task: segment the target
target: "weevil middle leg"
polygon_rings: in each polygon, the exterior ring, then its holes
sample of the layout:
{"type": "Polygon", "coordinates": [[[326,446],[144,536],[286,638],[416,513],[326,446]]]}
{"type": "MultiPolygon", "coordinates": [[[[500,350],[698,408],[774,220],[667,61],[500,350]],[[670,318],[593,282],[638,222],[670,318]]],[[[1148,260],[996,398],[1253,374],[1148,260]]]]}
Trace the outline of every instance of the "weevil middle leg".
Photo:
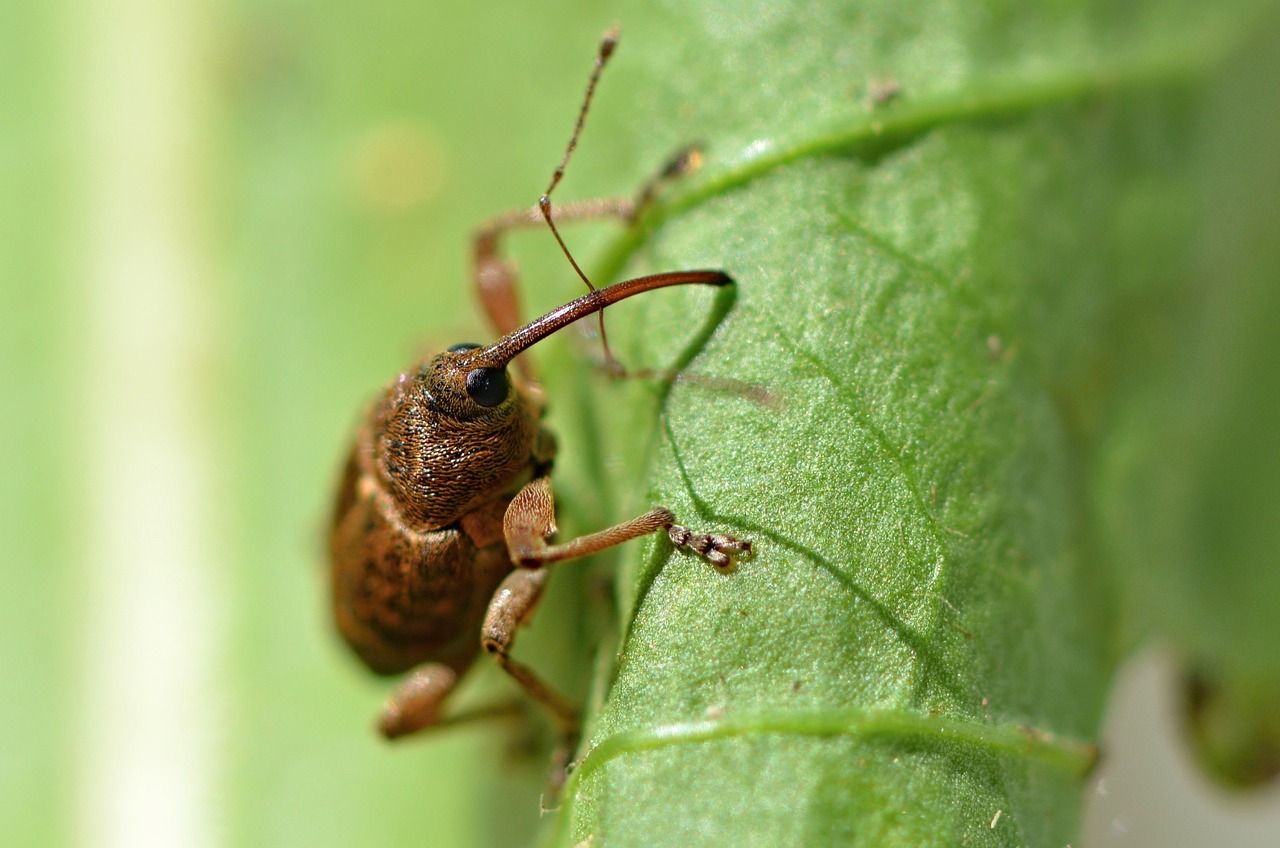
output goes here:
{"type": "MultiPolygon", "coordinates": [[[[477,229],[472,239],[472,279],[477,298],[491,326],[500,337],[513,331],[522,324],[517,272],[514,266],[502,257],[501,243],[504,236],[513,229],[544,226],[548,223],[540,205],[512,210],[493,217],[477,229]]],[[[694,169],[701,160],[699,148],[690,146],[680,150],[656,173],[644,183],[633,199],[622,197],[595,198],[571,201],[555,208],[555,220],[559,223],[614,219],[628,224],[636,220],[655,199],[662,185],[694,169]]],[[[536,373],[526,355],[516,358],[516,365],[525,381],[536,384],[536,373]]]]}
{"type": "Polygon", "coordinates": [[[549,543],[555,532],[554,501],[549,478],[540,476],[524,486],[507,507],[503,525],[508,551],[513,563],[524,569],[538,569],[548,564],[593,554],[630,540],[659,531],[665,531],[672,544],[700,555],[719,569],[732,567],[735,557],[751,553],[752,543],[729,535],[700,533],[677,523],[673,511],[661,506],[655,507],[638,516],[608,528],[559,544],[549,543]]]}
{"type": "MultiPolygon", "coordinates": [[[[572,132],[563,154],[536,206],[530,209],[515,210],[495,217],[479,229],[473,240],[473,278],[482,307],[498,335],[505,335],[519,326],[519,306],[514,268],[501,259],[498,242],[505,232],[516,227],[546,224],[572,267],[588,288],[594,291],[595,287],[574,258],[560,235],[555,223],[550,197],[563,177],[580,138],[601,74],[617,46],[619,31],[616,26],[605,32],[599,44],[595,61],[572,132]]],[[[701,159],[694,147],[682,151],[642,187],[635,201],[622,198],[606,198],[573,202],[561,209],[558,214],[561,221],[586,220],[613,217],[630,223],[652,201],[661,183],[694,168],[701,159]]],[[[537,395],[535,372],[526,355],[516,359],[516,367],[537,395]]],[[[599,324],[606,360],[612,363],[601,310],[599,324]]]]}

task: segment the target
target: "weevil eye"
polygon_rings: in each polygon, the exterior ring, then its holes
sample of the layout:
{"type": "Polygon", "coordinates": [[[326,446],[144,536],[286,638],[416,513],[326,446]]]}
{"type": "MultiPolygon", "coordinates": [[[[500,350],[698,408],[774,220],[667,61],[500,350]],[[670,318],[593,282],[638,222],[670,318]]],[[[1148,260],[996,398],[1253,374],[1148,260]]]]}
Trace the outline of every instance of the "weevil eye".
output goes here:
{"type": "Polygon", "coordinates": [[[481,406],[486,407],[493,407],[502,403],[507,398],[509,387],[505,369],[493,368],[475,368],[468,373],[466,379],[466,390],[471,399],[481,406]]]}
{"type": "Polygon", "coordinates": [[[481,345],[474,343],[459,343],[451,346],[446,350],[451,353],[459,353],[480,348],[481,345]]]}

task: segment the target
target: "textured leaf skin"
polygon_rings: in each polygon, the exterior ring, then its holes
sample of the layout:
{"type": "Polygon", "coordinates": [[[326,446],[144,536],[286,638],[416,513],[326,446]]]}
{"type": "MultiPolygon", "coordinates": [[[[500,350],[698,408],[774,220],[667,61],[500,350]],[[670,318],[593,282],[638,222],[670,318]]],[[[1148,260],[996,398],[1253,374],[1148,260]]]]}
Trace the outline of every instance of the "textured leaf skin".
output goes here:
{"type": "Polygon", "coordinates": [[[1185,177],[1195,158],[1196,79],[1222,48],[1228,13],[1197,18],[1163,4],[1025,9],[1002,4],[865,4],[843,11],[670,6],[628,36],[647,45],[634,119],[649,162],[692,138],[714,139],[705,172],[674,189],[641,230],[617,242],[600,278],[674,267],[724,267],[740,282],[735,294],[672,291],[614,310],[613,339],[627,361],[745,380],[776,393],[780,409],[692,385],[588,387],[601,454],[596,479],[623,513],[661,502],[692,524],[754,537],[759,556],[724,576],[658,542],[639,552],[619,589],[625,629],[599,688],[587,746],[550,835],[557,844],[658,845],[1056,845],[1072,840],[1108,679],[1121,652],[1123,590],[1099,544],[1091,502],[1097,446],[1119,391],[1151,363],[1122,359],[1135,304],[1160,303],[1181,291],[1186,238],[1196,224],[1194,188],[1185,177]],[[888,78],[901,92],[882,104],[867,94],[888,78]],[[660,419],[652,438],[636,439],[634,420],[660,419]]]}

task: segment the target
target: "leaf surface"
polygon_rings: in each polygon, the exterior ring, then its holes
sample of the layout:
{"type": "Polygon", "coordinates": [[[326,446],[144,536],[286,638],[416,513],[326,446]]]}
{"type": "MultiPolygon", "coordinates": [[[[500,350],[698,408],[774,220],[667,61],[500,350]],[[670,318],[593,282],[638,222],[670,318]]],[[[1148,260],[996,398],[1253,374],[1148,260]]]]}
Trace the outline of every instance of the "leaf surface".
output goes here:
{"type": "Polygon", "coordinates": [[[735,292],[667,291],[611,311],[614,342],[626,362],[744,381],[774,394],[778,408],[691,382],[594,388],[597,481],[625,514],[661,502],[696,528],[752,537],[758,556],[726,576],[660,542],[637,553],[619,592],[625,625],[555,827],[558,844],[683,844],[1052,845],[1072,840],[1108,679],[1120,652],[1122,598],[1090,524],[1091,466],[1106,411],[1127,374],[1116,332],[1138,304],[1176,293],[1181,244],[1195,222],[1191,168],[1194,84],[1225,49],[1236,15],[1156,5],[1067,4],[1031,9],[1005,4],[871,3],[783,14],[769,3],[725,13],[709,5],[670,5],[630,36],[647,45],[634,120],[650,162],[695,137],[708,139],[706,170],[670,191],[637,230],[617,241],[598,279],[671,268],[723,267],[739,281],[735,292]],[[638,438],[634,421],[658,418],[652,438],[638,438]]]}

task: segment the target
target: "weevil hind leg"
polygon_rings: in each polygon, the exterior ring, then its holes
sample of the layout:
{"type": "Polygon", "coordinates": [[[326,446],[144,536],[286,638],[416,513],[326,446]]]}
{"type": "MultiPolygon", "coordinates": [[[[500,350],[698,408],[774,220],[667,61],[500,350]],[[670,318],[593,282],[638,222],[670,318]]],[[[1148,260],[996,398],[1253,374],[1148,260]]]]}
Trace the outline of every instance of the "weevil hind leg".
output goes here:
{"type": "Polygon", "coordinates": [[[442,715],[442,708],[456,685],[459,675],[452,667],[434,662],[417,669],[397,687],[389,697],[377,721],[377,729],[387,739],[394,740],[426,731],[446,728],[478,721],[519,718],[527,715],[527,707],[523,702],[513,699],[478,706],[442,715]]]}
{"type": "Polygon", "coordinates": [[[440,724],[443,703],[456,686],[459,676],[451,666],[432,662],[415,670],[390,695],[379,717],[377,725],[379,731],[386,739],[396,739],[440,724]]]}

